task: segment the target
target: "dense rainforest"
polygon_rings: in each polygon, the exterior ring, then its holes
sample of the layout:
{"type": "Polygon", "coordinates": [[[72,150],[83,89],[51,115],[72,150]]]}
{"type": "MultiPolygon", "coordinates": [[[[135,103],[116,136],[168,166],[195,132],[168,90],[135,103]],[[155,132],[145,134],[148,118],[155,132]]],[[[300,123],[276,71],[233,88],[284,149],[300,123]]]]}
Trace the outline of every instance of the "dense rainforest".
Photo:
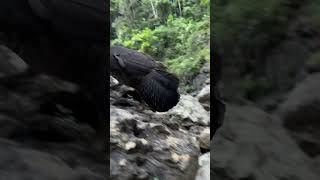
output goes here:
{"type": "Polygon", "coordinates": [[[157,60],[167,66],[170,71],[177,74],[186,86],[182,88],[188,91],[192,90],[191,81],[199,72],[204,65],[210,61],[210,0],[112,0],[110,5],[111,21],[112,22],[111,33],[112,44],[116,45],[120,45],[141,51],[151,55],[157,60]]]}

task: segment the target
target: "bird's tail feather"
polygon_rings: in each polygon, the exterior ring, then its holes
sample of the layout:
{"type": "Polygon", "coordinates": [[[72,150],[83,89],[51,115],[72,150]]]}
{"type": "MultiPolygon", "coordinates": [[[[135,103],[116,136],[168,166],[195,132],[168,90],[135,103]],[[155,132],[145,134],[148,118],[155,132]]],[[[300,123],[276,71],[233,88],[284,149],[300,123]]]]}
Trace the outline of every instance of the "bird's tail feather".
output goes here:
{"type": "Polygon", "coordinates": [[[139,88],[136,88],[143,99],[152,109],[159,112],[163,112],[167,111],[173,107],[179,102],[180,96],[177,90],[179,85],[179,81],[174,75],[162,70],[160,70],[156,69],[152,71],[141,80],[139,85],[137,87],[139,88]]]}

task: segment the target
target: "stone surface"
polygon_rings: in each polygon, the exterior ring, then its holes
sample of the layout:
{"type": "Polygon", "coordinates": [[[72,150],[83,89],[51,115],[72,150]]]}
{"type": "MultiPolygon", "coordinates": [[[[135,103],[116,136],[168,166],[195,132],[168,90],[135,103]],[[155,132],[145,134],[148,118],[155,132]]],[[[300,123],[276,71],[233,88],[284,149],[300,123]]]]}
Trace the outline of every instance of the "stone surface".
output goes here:
{"type": "Polygon", "coordinates": [[[21,58],[8,48],[6,46],[2,45],[0,45],[0,77],[12,75],[20,73],[26,71],[26,70],[28,67],[28,66],[21,58]]]}
{"type": "Polygon", "coordinates": [[[195,179],[196,180],[210,180],[210,152],[209,152],[207,153],[206,153],[201,156],[200,155],[199,161],[199,165],[200,167],[197,173],[197,175],[195,179]]]}
{"type": "MultiPolygon", "coordinates": [[[[106,165],[102,153],[91,147],[91,143],[94,139],[95,131],[86,123],[82,123],[78,122],[74,111],[69,106],[56,98],[63,94],[68,94],[69,97],[76,96],[77,90],[77,86],[45,75],[39,75],[32,77],[26,77],[12,78],[8,83],[0,83],[0,162],[0,179],[14,180],[17,179],[58,179],[65,180],[88,179],[97,180],[106,178],[106,165]]],[[[89,111],[90,108],[84,108],[89,111]]]]}
{"type": "Polygon", "coordinates": [[[110,77],[110,87],[113,87],[118,85],[119,83],[120,82],[111,76],[110,77]]]}
{"type": "Polygon", "coordinates": [[[214,138],[211,149],[211,172],[214,180],[236,180],[240,179],[261,180],[281,180],[285,179],[306,180],[316,180],[320,178],[319,168],[315,167],[312,159],[305,154],[282,126],[277,117],[272,116],[253,106],[245,105],[241,106],[228,104],[225,122],[214,138]]]}
{"type": "Polygon", "coordinates": [[[202,88],[202,89],[198,94],[197,96],[198,100],[204,107],[207,111],[210,111],[210,85],[206,85],[206,86],[202,88]]]}
{"type": "Polygon", "coordinates": [[[320,121],[319,123],[320,115],[320,73],[316,73],[311,75],[306,79],[302,82],[297,85],[288,95],[286,99],[280,106],[277,113],[281,118],[284,125],[289,131],[291,135],[295,138],[299,145],[306,153],[312,157],[320,155],[320,135],[319,131],[320,127],[320,121]]]}
{"type": "Polygon", "coordinates": [[[200,147],[204,149],[210,149],[210,128],[205,128],[202,132],[201,130],[199,137],[200,147]]]}
{"type": "MultiPolygon", "coordinates": [[[[186,130],[176,122],[170,120],[171,113],[155,113],[149,110],[148,107],[144,106],[138,102],[133,106],[129,106],[122,104],[111,105],[110,114],[110,127],[111,135],[110,139],[111,145],[111,179],[117,180],[136,179],[155,179],[178,180],[194,180],[198,167],[197,161],[200,154],[199,142],[194,135],[186,130]]],[[[111,103],[117,100],[127,88],[121,87],[117,93],[111,93],[111,103]]],[[[130,101],[126,103],[128,104],[134,99],[126,98],[122,101],[130,101]]]]}
{"type": "MultiPolygon", "coordinates": [[[[92,108],[85,99],[85,95],[77,85],[46,75],[37,75],[25,76],[13,76],[7,81],[0,81],[0,179],[14,180],[19,179],[52,179],[71,180],[75,179],[94,180],[106,179],[106,162],[103,154],[91,145],[95,140],[95,131],[88,125],[92,117],[92,108]]],[[[110,160],[111,179],[118,180],[141,179],[194,180],[199,168],[198,160],[201,155],[200,146],[208,150],[208,126],[210,122],[209,114],[198,101],[198,99],[188,95],[183,95],[182,100],[175,110],[165,113],[158,113],[152,111],[134,95],[133,89],[123,85],[119,86],[116,80],[110,77],[110,115],[110,160]]],[[[8,67],[4,67],[3,74],[7,76],[20,72],[25,69],[13,64],[7,63],[8,67]]],[[[200,164],[205,168],[209,165],[200,164]]],[[[204,176],[208,175],[207,170],[204,176]]]]}
{"type": "Polygon", "coordinates": [[[188,121],[196,124],[205,126],[209,125],[210,121],[210,117],[209,114],[198,101],[197,98],[193,97],[190,95],[181,95],[180,100],[180,102],[173,108],[169,111],[169,114],[171,114],[173,119],[179,121],[184,121],[188,122],[188,121]]]}

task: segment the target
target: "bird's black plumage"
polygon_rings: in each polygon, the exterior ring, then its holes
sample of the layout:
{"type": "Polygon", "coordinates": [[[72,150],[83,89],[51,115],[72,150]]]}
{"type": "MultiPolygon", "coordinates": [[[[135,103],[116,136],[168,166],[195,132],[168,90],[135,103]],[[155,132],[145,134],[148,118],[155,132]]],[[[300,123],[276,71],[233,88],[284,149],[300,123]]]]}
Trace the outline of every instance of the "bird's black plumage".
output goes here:
{"type": "Polygon", "coordinates": [[[179,102],[180,96],[178,92],[179,80],[175,75],[169,73],[165,70],[160,68],[152,57],[146,54],[119,46],[114,46],[110,48],[110,71],[113,76],[125,84],[135,88],[144,101],[154,110],[160,112],[167,111],[173,107],[179,102]]]}

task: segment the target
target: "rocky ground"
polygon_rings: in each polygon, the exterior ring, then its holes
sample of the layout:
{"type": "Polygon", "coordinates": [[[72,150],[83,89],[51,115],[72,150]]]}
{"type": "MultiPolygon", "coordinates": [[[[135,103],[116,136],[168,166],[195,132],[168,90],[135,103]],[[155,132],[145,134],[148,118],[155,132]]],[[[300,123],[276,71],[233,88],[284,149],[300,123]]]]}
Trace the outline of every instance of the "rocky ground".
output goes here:
{"type": "Polygon", "coordinates": [[[87,124],[76,121],[75,114],[64,104],[57,98],[64,93],[64,97],[70,97],[75,96],[78,88],[74,85],[45,75],[39,75],[30,77],[26,76],[18,76],[8,79],[4,79],[5,76],[12,75],[24,71],[27,66],[12,52],[1,45],[0,52],[1,75],[0,82],[0,169],[0,179],[14,180],[27,179],[41,180],[46,179],[59,179],[78,180],[80,179],[105,180],[106,168],[105,162],[94,149],[90,147],[94,132],[87,124]]]}
{"type": "MultiPolygon", "coordinates": [[[[90,111],[88,106],[79,107],[79,104],[86,104],[86,100],[74,102],[76,98],[82,97],[76,85],[45,75],[27,76],[29,75],[13,76],[24,71],[28,67],[18,56],[4,46],[0,47],[0,142],[0,179],[14,180],[19,179],[60,179],[64,180],[81,179],[106,179],[106,162],[101,154],[92,145],[94,130],[83,121],[89,121],[90,117],[83,117],[82,111],[90,111]]],[[[111,179],[151,179],[168,180],[209,179],[209,160],[210,136],[209,100],[210,96],[208,86],[196,97],[189,95],[182,95],[180,103],[173,109],[166,113],[154,113],[130,95],[131,89],[124,86],[113,87],[114,83],[110,88],[111,92],[110,101],[110,143],[111,147],[110,162],[111,179]]]]}
{"type": "Polygon", "coordinates": [[[227,109],[226,118],[223,126],[218,132],[211,146],[212,150],[211,163],[211,168],[213,179],[234,180],[242,179],[259,180],[269,179],[280,180],[290,179],[299,180],[315,180],[320,179],[319,153],[320,141],[319,135],[320,103],[319,99],[320,77],[319,73],[311,74],[300,83],[298,83],[294,89],[281,99],[283,99],[277,106],[278,108],[271,113],[266,112],[268,108],[264,110],[260,108],[254,103],[248,101],[241,104],[228,104],[227,109]]]}
{"type": "MultiPolygon", "coordinates": [[[[111,129],[111,135],[110,139],[111,145],[111,179],[119,180],[132,179],[154,179],[179,180],[210,179],[209,164],[210,155],[208,153],[201,157],[201,152],[208,152],[210,141],[210,130],[209,126],[210,120],[209,114],[200,103],[198,99],[209,97],[208,93],[203,93],[198,97],[193,97],[189,95],[182,95],[180,101],[176,107],[166,113],[154,113],[146,107],[134,100],[134,96],[126,96],[131,89],[125,86],[120,86],[111,91],[110,101],[111,105],[110,111],[111,117],[110,121],[111,129]],[[201,167],[207,167],[202,170],[201,167]]],[[[112,84],[116,84],[115,80],[111,79],[112,84]]]]}
{"type": "MultiPolygon", "coordinates": [[[[110,167],[111,179],[120,180],[132,179],[185,180],[209,180],[211,170],[211,178],[219,180],[241,180],[245,179],[256,180],[270,179],[279,180],[315,180],[320,179],[320,170],[319,111],[319,100],[320,74],[315,71],[302,80],[285,96],[278,101],[273,101],[275,110],[271,111],[265,106],[260,106],[252,102],[244,100],[240,102],[228,103],[225,122],[210,145],[210,116],[210,82],[207,75],[199,75],[198,87],[196,92],[192,95],[182,94],[180,103],[167,113],[154,113],[136,99],[134,94],[129,87],[117,85],[117,81],[111,78],[110,91],[110,150],[110,167]],[[211,155],[209,151],[211,145],[211,155]]],[[[106,179],[106,162],[92,146],[94,130],[86,124],[78,113],[84,110],[89,111],[88,106],[80,107],[77,112],[71,107],[75,104],[86,104],[86,102],[74,102],[75,97],[79,97],[79,90],[77,86],[46,75],[28,76],[23,76],[12,78],[8,81],[2,78],[25,70],[28,66],[11,51],[5,47],[1,46],[0,53],[0,179],[14,180],[19,179],[72,179],[106,179]]]]}

